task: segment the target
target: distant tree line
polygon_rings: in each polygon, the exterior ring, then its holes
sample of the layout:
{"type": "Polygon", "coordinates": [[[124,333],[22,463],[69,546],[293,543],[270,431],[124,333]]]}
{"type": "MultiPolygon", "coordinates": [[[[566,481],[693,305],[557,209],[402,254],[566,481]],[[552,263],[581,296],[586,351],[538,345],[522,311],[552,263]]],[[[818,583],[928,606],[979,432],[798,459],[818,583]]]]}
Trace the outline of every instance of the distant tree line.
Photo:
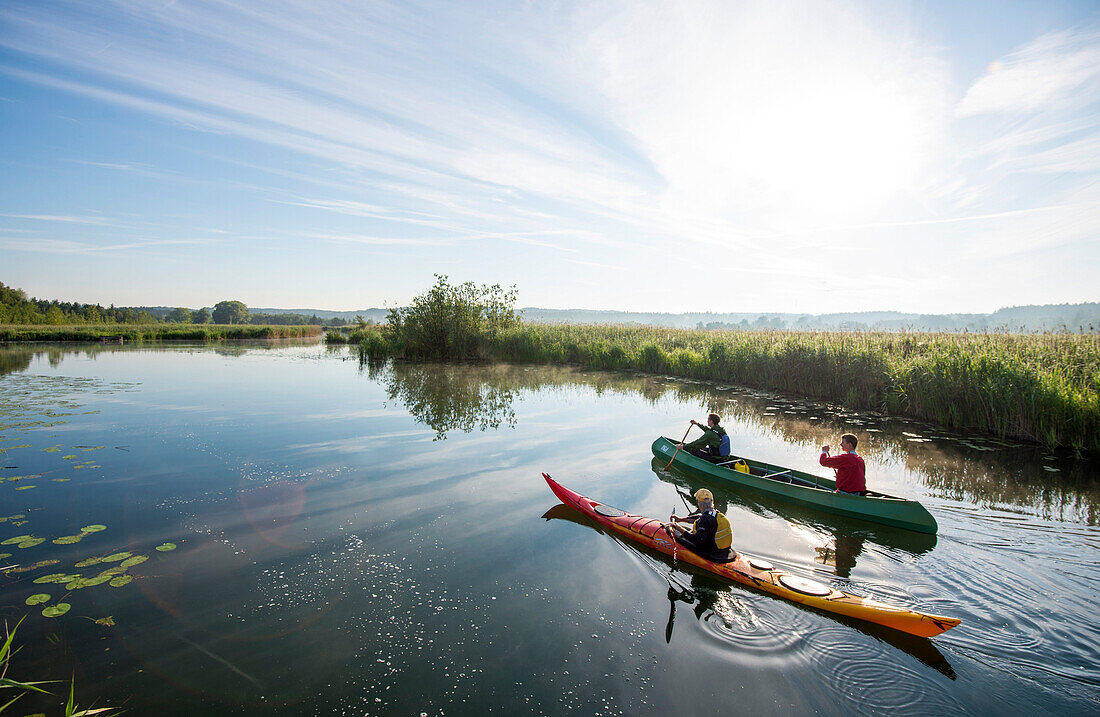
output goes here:
{"type": "Polygon", "coordinates": [[[231,300],[218,302],[212,310],[205,308],[192,309],[180,307],[165,310],[156,309],[108,306],[28,298],[24,290],[12,288],[0,283],[0,324],[56,325],[75,324],[151,324],[158,323],[191,324],[312,325],[339,327],[347,325],[348,321],[338,318],[324,320],[315,315],[251,313],[243,302],[231,300]]]}

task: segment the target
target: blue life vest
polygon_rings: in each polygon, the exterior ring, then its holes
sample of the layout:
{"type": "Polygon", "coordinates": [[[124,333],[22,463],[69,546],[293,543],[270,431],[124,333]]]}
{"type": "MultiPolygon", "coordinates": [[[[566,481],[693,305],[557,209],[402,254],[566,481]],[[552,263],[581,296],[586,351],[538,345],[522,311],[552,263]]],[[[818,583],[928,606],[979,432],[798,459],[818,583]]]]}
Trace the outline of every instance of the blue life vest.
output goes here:
{"type": "Polygon", "coordinates": [[[724,434],[726,435],[722,435],[719,448],[719,456],[729,456],[731,453],[731,443],[728,434],[724,434]]]}

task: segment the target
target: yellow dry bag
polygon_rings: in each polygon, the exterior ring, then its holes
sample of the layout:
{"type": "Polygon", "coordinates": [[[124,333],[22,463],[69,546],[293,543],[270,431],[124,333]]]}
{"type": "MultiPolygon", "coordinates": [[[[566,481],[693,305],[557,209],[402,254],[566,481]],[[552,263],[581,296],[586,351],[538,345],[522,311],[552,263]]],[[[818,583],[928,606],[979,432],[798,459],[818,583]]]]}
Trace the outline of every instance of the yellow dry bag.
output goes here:
{"type": "Polygon", "coordinates": [[[734,470],[739,472],[746,473],[750,473],[749,465],[743,460],[738,460],[733,466],[734,470]]]}
{"type": "Polygon", "coordinates": [[[732,543],[732,528],[730,522],[722,512],[716,512],[717,526],[714,538],[715,544],[718,549],[723,550],[731,547],[732,543]]]}

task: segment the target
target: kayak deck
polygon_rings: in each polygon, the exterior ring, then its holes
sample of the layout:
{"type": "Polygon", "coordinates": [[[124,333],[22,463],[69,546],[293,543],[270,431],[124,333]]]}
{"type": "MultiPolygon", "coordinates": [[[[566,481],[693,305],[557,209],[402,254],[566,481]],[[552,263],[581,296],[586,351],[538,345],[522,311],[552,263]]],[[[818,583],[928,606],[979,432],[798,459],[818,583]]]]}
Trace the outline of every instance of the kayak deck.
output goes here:
{"type": "Polygon", "coordinates": [[[810,607],[875,623],[921,637],[934,637],[960,624],[960,619],[922,613],[846,593],[813,580],[806,579],[775,567],[766,561],[741,554],[728,563],[714,563],[679,545],[667,532],[662,521],[643,516],[634,515],[590,499],[557,483],[548,474],[542,473],[548,485],[561,502],[588,516],[616,534],[728,579],[810,607]]]}

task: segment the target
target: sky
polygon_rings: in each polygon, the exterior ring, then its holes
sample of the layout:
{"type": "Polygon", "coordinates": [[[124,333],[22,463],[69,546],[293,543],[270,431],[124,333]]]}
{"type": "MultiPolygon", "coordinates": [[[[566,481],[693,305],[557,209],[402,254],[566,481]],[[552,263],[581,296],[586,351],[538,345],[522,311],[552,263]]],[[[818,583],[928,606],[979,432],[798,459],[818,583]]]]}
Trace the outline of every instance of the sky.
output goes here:
{"type": "Polygon", "coordinates": [[[349,310],[405,304],[444,274],[452,280],[518,287],[518,306],[673,312],[827,312],[885,310],[926,313],[991,312],[1004,306],[1100,301],[1100,3],[1053,0],[861,2],[757,0],[384,2],[182,0],[70,2],[7,0],[0,5],[0,281],[37,297],[117,305],[201,307],[232,298],[253,307],[349,310]]]}

